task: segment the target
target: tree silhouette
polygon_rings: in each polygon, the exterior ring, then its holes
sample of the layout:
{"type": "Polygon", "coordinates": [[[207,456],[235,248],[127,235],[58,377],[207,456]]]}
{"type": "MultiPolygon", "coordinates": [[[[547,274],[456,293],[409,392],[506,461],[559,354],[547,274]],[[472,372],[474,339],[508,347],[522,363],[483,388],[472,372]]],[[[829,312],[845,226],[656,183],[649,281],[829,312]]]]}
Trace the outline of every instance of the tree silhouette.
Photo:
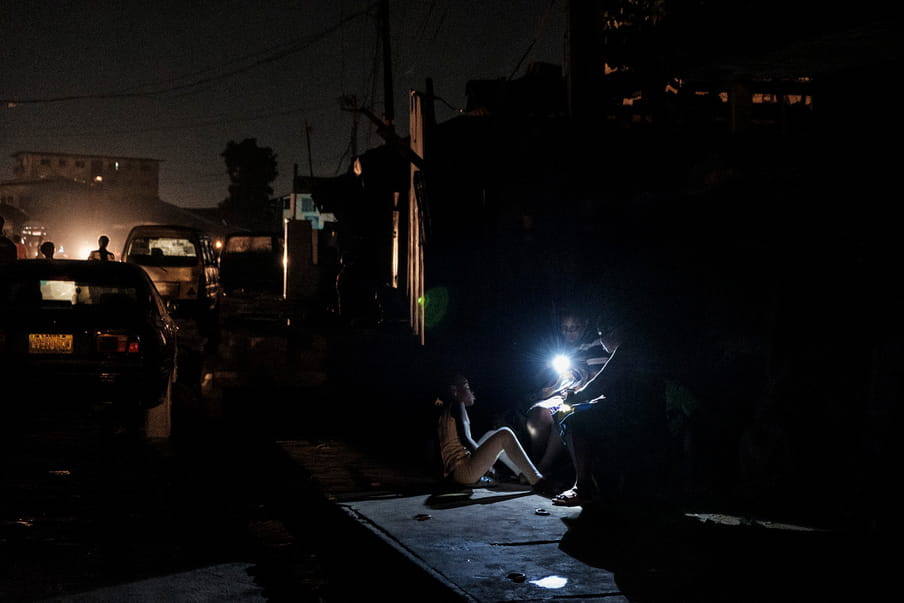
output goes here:
{"type": "Polygon", "coordinates": [[[219,207],[225,218],[230,224],[251,229],[268,230],[274,222],[273,209],[270,202],[273,192],[271,185],[278,175],[277,158],[270,147],[258,147],[256,139],[250,138],[238,143],[229,140],[226,148],[221,155],[225,161],[230,182],[229,189],[229,196],[220,203],[219,207]]]}

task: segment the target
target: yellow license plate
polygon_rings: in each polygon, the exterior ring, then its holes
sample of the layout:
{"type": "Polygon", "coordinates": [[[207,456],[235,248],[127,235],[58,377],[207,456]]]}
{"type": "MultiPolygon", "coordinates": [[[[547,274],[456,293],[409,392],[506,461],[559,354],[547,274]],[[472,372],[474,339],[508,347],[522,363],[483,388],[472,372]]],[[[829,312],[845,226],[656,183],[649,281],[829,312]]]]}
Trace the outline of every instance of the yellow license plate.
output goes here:
{"type": "Polygon", "coordinates": [[[57,354],[71,354],[73,351],[73,338],[72,334],[54,334],[30,333],[28,351],[32,354],[52,353],[57,354]]]}

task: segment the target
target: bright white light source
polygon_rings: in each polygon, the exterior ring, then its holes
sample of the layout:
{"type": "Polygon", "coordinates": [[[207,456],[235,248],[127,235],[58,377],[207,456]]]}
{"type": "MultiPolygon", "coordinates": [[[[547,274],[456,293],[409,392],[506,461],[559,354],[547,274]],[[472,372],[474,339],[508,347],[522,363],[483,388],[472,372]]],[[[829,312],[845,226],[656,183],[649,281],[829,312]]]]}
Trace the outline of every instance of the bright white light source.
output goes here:
{"type": "Polygon", "coordinates": [[[565,374],[570,368],[570,359],[567,355],[559,354],[554,357],[552,361],[552,366],[554,369],[560,376],[565,374]]]}

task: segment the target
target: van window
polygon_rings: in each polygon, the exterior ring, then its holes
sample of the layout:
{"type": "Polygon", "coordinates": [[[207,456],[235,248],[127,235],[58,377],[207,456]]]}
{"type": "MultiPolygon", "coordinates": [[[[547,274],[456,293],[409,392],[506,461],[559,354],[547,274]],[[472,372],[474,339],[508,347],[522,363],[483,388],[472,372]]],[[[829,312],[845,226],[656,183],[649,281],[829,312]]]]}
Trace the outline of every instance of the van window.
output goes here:
{"type": "Polygon", "coordinates": [[[198,264],[198,250],[194,242],[190,239],[182,237],[137,237],[132,240],[127,253],[127,261],[133,263],[144,266],[175,267],[190,267],[198,264]]]}
{"type": "Polygon", "coordinates": [[[273,242],[271,236],[234,236],[229,238],[224,249],[224,253],[240,253],[259,252],[268,253],[273,251],[273,242]]]}

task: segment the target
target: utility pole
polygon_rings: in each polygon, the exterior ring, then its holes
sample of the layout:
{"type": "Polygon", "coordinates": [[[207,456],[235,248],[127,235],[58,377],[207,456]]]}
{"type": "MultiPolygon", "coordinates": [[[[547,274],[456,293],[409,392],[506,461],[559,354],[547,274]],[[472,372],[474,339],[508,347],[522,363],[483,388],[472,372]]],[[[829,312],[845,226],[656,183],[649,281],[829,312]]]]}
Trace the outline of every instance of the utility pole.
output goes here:
{"type": "Polygon", "coordinates": [[[312,128],[307,120],[305,120],[305,126],[306,140],[308,156],[309,170],[309,174],[313,184],[314,175],[313,168],[310,135],[312,128]]]}
{"type": "MultiPolygon", "coordinates": [[[[353,157],[357,157],[358,153],[358,127],[359,115],[357,111],[353,111],[353,115],[351,139],[351,152],[353,157]]],[[[357,97],[353,95],[352,98],[352,105],[357,108],[357,97]]]]}
{"type": "MultiPolygon", "coordinates": [[[[342,110],[352,112],[352,128],[350,146],[352,156],[357,158],[358,152],[358,141],[359,115],[363,109],[358,107],[358,102],[357,95],[343,95],[340,99],[340,105],[342,110]]],[[[383,124],[378,119],[377,125],[382,126],[383,124]]]]}
{"type": "Polygon", "coordinates": [[[389,7],[388,0],[381,0],[380,11],[383,59],[384,97],[385,112],[384,115],[385,125],[388,130],[394,131],[394,110],[393,95],[392,66],[390,40],[389,7]]]}

